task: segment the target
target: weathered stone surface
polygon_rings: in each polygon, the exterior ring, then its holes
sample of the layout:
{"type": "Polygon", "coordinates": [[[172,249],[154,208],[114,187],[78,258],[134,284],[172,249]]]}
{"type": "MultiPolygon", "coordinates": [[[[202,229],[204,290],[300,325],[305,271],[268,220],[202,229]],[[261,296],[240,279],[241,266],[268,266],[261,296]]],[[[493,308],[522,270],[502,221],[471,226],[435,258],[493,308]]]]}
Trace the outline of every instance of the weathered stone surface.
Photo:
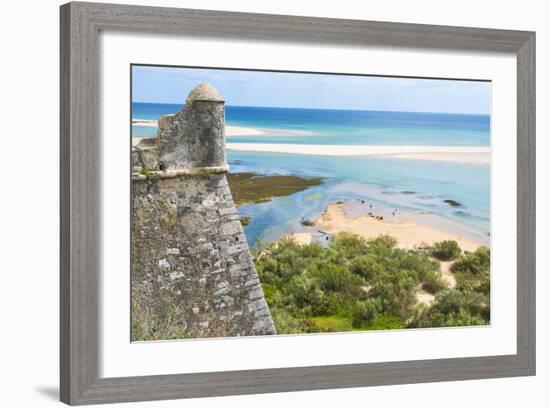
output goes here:
{"type": "Polygon", "coordinates": [[[158,138],[160,154],[160,166],[161,170],[178,169],[193,167],[214,167],[226,165],[225,152],[225,135],[224,104],[223,100],[215,90],[208,84],[201,84],[192,91],[188,97],[186,106],[180,111],[174,115],[167,115],[160,118],[159,123],[158,138]]]}
{"type": "Polygon", "coordinates": [[[173,332],[181,333],[182,337],[218,337],[269,334],[275,334],[275,329],[241,225],[236,216],[237,212],[224,174],[182,174],[163,178],[163,170],[170,168],[186,168],[220,166],[225,165],[223,99],[202,84],[199,90],[191,92],[187,107],[175,115],[161,118],[158,139],[134,146],[133,157],[133,168],[145,166],[144,162],[156,165],[147,169],[159,173],[155,178],[134,174],[132,193],[132,298],[134,305],[134,318],[147,317],[158,323],[170,311],[170,324],[175,325],[173,332]],[[153,156],[144,159],[142,148],[153,156]]]}
{"type": "Polygon", "coordinates": [[[151,170],[158,169],[159,165],[159,152],[157,138],[143,138],[132,147],[132,164],[134,171],[139,172],[143,171],[143,169],[151,170]]]}
{"type": "Polygon", "coordinates": [[[211,101],[224,102],[223,97],[219,94],[217,90],[207,83],[201,83],[192,90],[189,94],[186,100],[186,104],[191,104],[196,101],[211,101]]]}

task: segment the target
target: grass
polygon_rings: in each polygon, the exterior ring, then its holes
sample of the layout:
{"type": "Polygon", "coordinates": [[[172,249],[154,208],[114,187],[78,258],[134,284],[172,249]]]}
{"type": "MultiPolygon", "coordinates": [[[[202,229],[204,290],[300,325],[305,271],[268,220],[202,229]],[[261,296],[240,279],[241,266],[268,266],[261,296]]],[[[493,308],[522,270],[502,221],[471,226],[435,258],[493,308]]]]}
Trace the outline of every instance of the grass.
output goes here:
{"type": "Polygon", "coordinates": [[[132,316],[131,337],[132,341],[170,340],[190,338],[197,337],[189,333],[184,330],[185,325],[182,319],[183,317],[180,311],[174,307],[162,307],[159,312],[154,312],[147,308],[141,309],[134,300],[132,303],[132,316]]]}
{"type": "Polygon", "coordinates": [[[354,330],[351,319],[347,317],[337,316],[319,316],[311,318],[311,319],[320,332],[345,332],[354,330]]]}
{"type": "Polygon", "coordinates": [[[384,315],[377,318],[370,324],[359,330],[386,330],[401,329],[406,328],[407,324],[403,319],[397,316],[384,315]]]}

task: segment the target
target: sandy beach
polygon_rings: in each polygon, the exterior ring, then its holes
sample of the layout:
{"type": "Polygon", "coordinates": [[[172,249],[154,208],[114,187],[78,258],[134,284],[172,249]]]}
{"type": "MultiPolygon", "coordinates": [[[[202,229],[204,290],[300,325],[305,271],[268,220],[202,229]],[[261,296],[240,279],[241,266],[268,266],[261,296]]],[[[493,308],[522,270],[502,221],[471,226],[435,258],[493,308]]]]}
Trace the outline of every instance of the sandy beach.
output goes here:
{"type": "Polygon", "coordinates": [[[475,164],[489,164],[490,158],[490,147],[464,146],[411,146],[407,145],[399,146],[361,145],[325,145],[291,144],[227,143],[227,149],[234,151],[257,152],[265,152],[310,155],[333,156],[368,156],[391,157],[403,159],[430,160],[446,161],[475,164]]]}
{"type": "MultiPolygon", "coordinates": [[[[320,229],[334,233],[343,232],[348,232],[356,234],[366,239],[372,239],[385,234],[389,235],[397,239],[399,248],[409,248],[418,247],[424,244],[430,245],[436,242],[447,240],[455,240],[462,249],[468,251],[473,251],[483,244],[470,238],[451,233],[442,229],[408,220],[387,221],[378,219],[372,216],[366,215],[355,217],[351,217],[346,214],[344,203],[330,204],[325,211],[315,221],[315,225],[320,229]]],[[[311,242],[311,234],[307,232],[292,233],[291,236],[297,243],[306,244],[311,242]]]]}

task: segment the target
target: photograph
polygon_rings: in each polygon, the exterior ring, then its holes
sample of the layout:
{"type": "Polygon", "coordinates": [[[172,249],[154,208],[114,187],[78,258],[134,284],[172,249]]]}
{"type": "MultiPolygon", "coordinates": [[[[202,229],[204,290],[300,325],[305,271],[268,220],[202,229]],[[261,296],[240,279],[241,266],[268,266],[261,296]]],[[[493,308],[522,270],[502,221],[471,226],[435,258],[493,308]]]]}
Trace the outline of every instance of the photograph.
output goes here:
{"type": "Polygon", "coordinates": [[[131,342],[270,335],[292,335],[483,326],[491,325],[491,80],[381,76],[377,73],[354,74],[280,71],[131,64],[130,133],[131,165],[131,254],[131,342]]]}

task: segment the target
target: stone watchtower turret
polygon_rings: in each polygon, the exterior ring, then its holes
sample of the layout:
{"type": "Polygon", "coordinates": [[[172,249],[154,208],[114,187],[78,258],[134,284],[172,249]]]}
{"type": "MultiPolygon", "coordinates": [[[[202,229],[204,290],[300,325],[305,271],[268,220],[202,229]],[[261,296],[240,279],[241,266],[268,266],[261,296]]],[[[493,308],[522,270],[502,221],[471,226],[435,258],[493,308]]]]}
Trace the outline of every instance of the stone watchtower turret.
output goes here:
{"type": "Polygon", "coordinates": [[[225,175],[228,170],[225,154],[224,100],[209,84],[201,84],[190,92],[184,108],[176,114],[160,117],[157,139],[145,139],[133,147],[131,264],[132,270],[133,340],[154,338],[215,337],[275,334],[275,329],[231,194],[225,175]]]}

